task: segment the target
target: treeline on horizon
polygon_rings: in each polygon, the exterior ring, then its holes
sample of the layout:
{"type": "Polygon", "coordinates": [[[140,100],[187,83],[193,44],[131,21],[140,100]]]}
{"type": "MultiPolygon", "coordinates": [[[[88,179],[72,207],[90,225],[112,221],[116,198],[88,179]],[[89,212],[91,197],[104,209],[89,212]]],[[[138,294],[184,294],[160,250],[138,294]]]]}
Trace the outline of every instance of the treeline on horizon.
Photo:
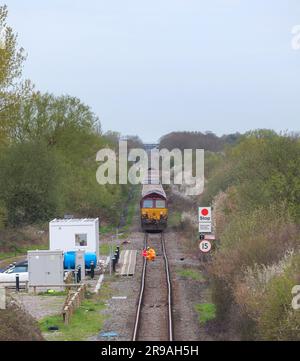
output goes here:
{"type": "Polygon", "coordinates": [[[159,145],[160,149],[164,148],[170,150],[177,148],[183,151],[185,149],[203,149],[206,151],[215,152],[219,152],[223,151],[226,145],[234,145],[243,135],[238,132],[232,134],[224,135],[219,137],[214,133],[210,131],[203,132],[197,131],[175,131],[167,134],[161,137],[159,141],[159,145]]]}

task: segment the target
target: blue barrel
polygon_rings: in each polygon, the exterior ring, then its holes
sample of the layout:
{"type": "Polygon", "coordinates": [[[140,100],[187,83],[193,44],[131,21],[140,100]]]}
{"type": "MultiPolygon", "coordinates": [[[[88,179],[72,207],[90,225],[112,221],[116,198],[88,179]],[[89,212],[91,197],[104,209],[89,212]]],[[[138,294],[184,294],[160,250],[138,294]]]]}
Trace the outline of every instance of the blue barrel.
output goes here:
{"type": "Polygon", "coordinates": [[[86,252],[85,255],[85,265],[86,269],[90,269],[91,263],[92,262],[93,262],[95,267],[96,267],[97,263],[97,258],[96,253],[90,252],[86,252]]]}
{"type": "Polygon", "coordinates": [[[69,251],[64,253],[64,269],[75,269],[75,265],[76,255],[75,251],[69,251]]]}
{"type": "MultiPolygon", "coordinates": [[[[75,269],[76,256],[76,252],[74,251],[69,251],[64,253],[64,269],[75,269]]],[[[94,262],[95,268],[97,264],[97,258],[96,253],[92,252],[86,252],[85,255],[85,265],[86,269],[90,269],[91,262],[94,262]]]]}

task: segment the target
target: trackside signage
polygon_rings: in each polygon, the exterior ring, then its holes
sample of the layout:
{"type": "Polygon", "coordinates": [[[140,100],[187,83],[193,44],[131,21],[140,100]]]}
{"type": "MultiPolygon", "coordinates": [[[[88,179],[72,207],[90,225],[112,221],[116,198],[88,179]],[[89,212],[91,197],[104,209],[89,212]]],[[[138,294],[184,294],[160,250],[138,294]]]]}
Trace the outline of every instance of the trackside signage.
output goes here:
{"type": "Polygon", "coordinates": [[[198,213],[199,227],[199,232],[202,233],[211,233],[212,229],[211,228],[212,222],[211,207],[199,207],[198,213]]]}
{"type": "Polygon", "coordinates": [[[204,240],[200,242],[199,247],[200,251],[204,253],[208,253],[211,249],[211,242],[208,240],[204,240]]]}
{"type": "Polygon", "coordinates": [[[211,207],[199,207],[199,222],[211,222],[211,207]]]}
{"type": "Polygon", "coordinates": [[[199,232],[202,233],[211,233],[212,231],[211,223],[199,223],[199,232]]]}

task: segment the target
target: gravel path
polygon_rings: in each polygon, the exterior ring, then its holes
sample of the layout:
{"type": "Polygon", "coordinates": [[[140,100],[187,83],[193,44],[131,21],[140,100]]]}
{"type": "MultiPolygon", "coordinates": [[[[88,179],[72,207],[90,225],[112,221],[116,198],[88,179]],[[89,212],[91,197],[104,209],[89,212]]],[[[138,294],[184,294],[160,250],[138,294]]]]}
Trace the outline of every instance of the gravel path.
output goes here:
{"type": "MultiPolygon", "coordinates": [[[[88,339],[101,341],[108,340],[130,341],[132,337],[136,308],[137,296],[139,291],[142,266],[142,253],[144,236],[142,232],[134,232],[125,240],[131,242],[122,245],[122,250],[129,249],[134,249],[138,250],[137,255],[135,275],[126,277],[117,275],[110,277],[106,272],[104,280],[109,286],[111,290],[112,296],[106,303],[107,308],[103,313],[108,315],[108,316],[100,333],[88,339]],[[107,333],[109,332],[113,332],[117,334],[117,336],[111,337],[100,336],[101,333],[107,333]],[[126,300],[121,298],[126,297],[126,300]]],[[[99,292],[101,293],[101,288],[99,292]]]]}
{"type": "Polygon", "coordinates": [[[36,319],[39,320],[47,316],[56,315],[61,313],[65,298],[65,296],[42,296],[36,295],[36,296],[28,294],[22,293],[15,294],[15,296],[29,314],[36,319]]]}

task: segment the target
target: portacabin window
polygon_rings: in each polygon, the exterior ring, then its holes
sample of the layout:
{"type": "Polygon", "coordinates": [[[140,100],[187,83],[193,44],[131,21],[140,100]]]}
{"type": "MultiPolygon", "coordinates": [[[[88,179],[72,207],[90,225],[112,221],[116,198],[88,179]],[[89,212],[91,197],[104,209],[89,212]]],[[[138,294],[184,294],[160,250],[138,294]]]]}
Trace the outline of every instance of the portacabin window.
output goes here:
{"type": "Polygon", "coordinates": [[[77,246],[84,247],[82,246],[87,246],[87,234],[75,234],[75,245],[77,246]]]}

